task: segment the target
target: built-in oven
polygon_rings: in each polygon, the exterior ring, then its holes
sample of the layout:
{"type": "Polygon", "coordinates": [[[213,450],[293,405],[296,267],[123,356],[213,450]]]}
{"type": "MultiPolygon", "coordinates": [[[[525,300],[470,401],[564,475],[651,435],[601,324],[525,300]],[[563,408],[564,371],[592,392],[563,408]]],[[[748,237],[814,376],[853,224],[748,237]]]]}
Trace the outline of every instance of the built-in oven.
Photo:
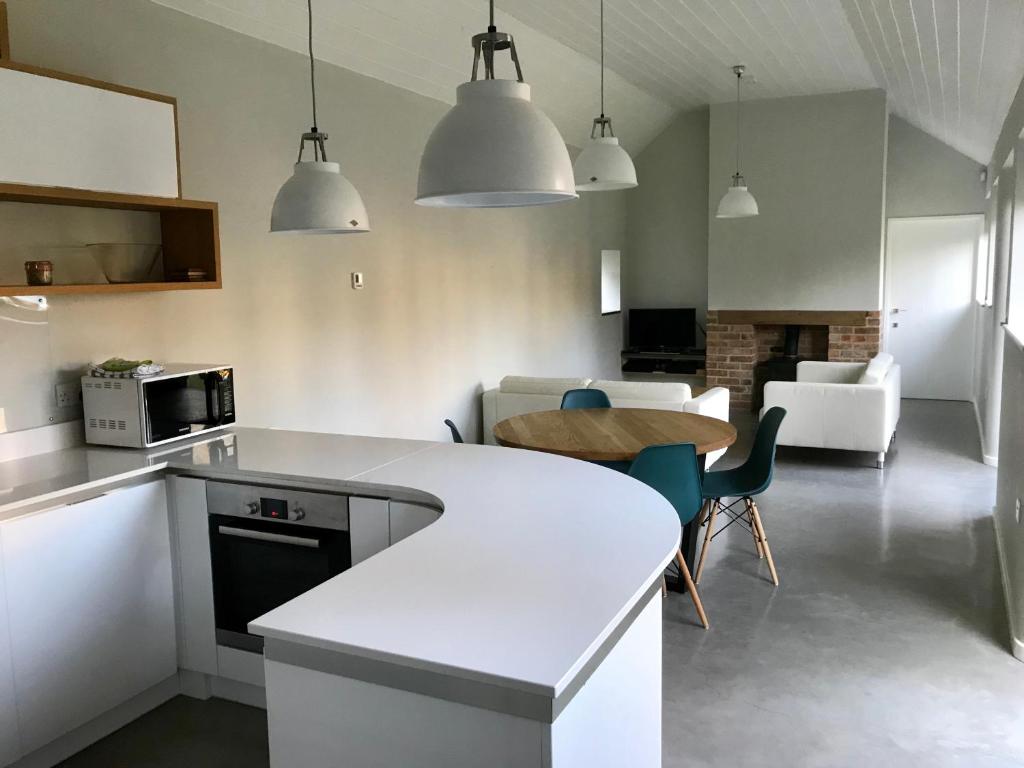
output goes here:
{"type": "Polygon", "coordinates": [[[346,496],[318,492],[215,481],[207,481],[207,496],[217,645],[261,653],[264,639],[248,632],[247,625],[251,621],[351,567],[348,500],[346,496]]]}

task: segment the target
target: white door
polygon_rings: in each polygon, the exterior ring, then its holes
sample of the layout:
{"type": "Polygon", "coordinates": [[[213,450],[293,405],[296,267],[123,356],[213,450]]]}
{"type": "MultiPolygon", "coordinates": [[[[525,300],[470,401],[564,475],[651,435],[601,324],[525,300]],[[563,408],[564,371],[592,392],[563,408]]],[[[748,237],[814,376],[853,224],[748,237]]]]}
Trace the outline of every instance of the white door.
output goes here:
{"type": "Polygon", "coordinates": [[[974,351],[974,284],[977,253],[985,219],[980,215],[888,219],[886,312],[885,317],[886,347],[902,368],[902,395],[909,398],[961,400],[971,400],[974,351]]]}

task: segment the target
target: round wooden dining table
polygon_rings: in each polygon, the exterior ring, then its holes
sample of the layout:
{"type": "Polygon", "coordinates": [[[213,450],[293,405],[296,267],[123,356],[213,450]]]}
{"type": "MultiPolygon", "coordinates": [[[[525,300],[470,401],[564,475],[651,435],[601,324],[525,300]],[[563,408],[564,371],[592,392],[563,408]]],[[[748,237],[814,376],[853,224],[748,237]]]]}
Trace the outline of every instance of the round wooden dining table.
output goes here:
{"type": "Polygon", "coordinates": [[[601,408],[541,411],[513,416],[497,423],[492,430],[499,445],[557,454],[589,461],[613,462],[630,461],[645,447],[673,443],[694,443],[699,456],[730,446],[736,441],[737,432],[734,426],[725,421],[697,414],[664,410],[628,408],[601,408]]]}

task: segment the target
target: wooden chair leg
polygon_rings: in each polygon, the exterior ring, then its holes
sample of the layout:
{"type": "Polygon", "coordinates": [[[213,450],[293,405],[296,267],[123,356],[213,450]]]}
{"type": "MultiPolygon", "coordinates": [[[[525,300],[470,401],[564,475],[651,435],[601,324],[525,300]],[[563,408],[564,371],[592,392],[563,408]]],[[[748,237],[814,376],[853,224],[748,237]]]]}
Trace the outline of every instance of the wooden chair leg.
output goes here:
{"type": "Polygon", "coordinates": [[[752,501],[749,497],[745,497],[745,502],[747,517],[751,527],[751,531],[757,553],[759,559],[763,559],[763,548],[754,523],[751,508],[752,501]]]}
{"type": "Polygon", "coordinates": [[[764,529],[763,523],[755,502],[751,501],[751,508],[753,519],[769,569],[772,581],[775,586],[779,586],[779,579],[764,529]]]}
{"type": "Polygon", "coordinates": [[[711,499],[705,499],[698,514],[698,519],[699,527],[704,525],[708,522],[710,514],[710,509],[712,501],[711,499]]]}
{"type": "Polygon", "coordinates": [[[705,629],[709,629],[709,623],[701,601],[682,552],[677,550],[676,558],[679,568],[680,574],[684,580],[688,591],[692,599],[701,623],[705,629]]]}
{"type": "Polygon", "coordinates": [[[701,578],[711,540],[714,533],[714,525],[721,502],[717,499],[709,500],[710,506],[708,515],[709,517],[700,556],[697,567],[695,577],[695,582],[699,583],[701,578]]]}

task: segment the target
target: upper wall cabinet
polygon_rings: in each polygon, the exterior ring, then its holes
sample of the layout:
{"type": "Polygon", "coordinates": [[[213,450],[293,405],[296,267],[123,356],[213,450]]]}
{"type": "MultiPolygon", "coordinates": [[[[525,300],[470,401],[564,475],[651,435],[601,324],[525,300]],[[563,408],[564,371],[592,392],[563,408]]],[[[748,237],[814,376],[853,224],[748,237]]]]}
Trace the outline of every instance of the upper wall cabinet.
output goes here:
{"type": "Polygon", "coordinates": [[[135,212],[132,227],[148,232],[143,241],[94,240],[93,219],[77,216],[78,232],[55,209],[51,220],[25,233],[40,216],[38,209],[4,208],[2,220],[33,242],[12,243],[11,230],[4,244],[9,252],[0,263],[0,296],[159,291],[221,287],[218,207],[215,202],[182,199],[175,98],[2,59],[5,40],[0,23],[0,202],[135,212]],[[52,285],[27,285],[24,261],[51,261],[52,285]]]}
{"type": "Polygon", "coordinates": [[[0,129],[0,182],[174,198],[180,195],[175,99],[7,62],[0,69],[0,104],[4,105],[0,129]]]}

